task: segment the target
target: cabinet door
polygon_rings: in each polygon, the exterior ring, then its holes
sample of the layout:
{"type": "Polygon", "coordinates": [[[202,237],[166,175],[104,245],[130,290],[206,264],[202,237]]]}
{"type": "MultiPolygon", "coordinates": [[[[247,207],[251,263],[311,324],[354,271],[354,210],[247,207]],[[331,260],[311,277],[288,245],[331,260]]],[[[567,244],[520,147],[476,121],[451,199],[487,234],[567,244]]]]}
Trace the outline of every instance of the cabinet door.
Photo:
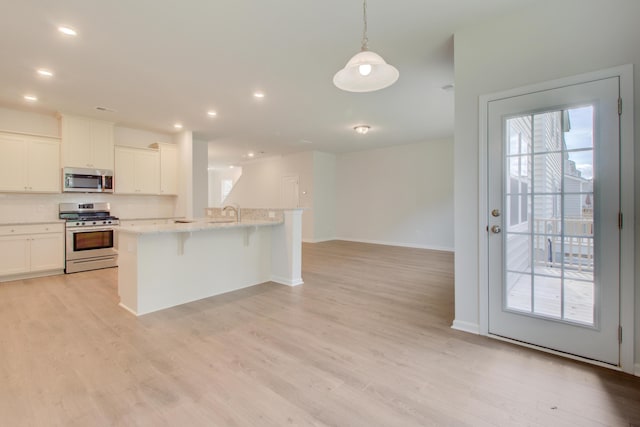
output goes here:
{"type": "Polygon", "coordinates": [[[0,275],[8,275],[24,273],[29,271],[29,242],[27,236],[5,236],[0,238],[0,275]]]}
{"type": "Polygon", "coordinates": [[[49,234],[44,234],[32,235],[30,238],[30,271],[39,271],[59,269],[64,269],[64,233],[51,233],[49,234]]]}
{"type": "Polygon", "coordinates": [[[115,182],[115,192],[123,194],[131,194],[136,192],[135,175],[135,158],[136,150],[132,150],[119,147],[115,149],[115,174],[114,178],[115,182]]]}
{"type": "Polygon", "coordinates": [[[27,184],[30,191],[43,192],[60,192],[61,180],[61,171],[59,161],[59,143],[53,140],[39,139],[29,139],[27,147],[28,159],[27,163],[28,175],[27,184]]]}
{"type": "Polygon", "coordinates": [[[27,191],[26,176],[26,154],[24,138],[16,136],[4,135],[0,135],[0,191],[27,191]]]}
{"type": "Polygon", "coordinates": [[[63,165],[69,167],[93,167],[92,120],[80,117],[64,116],[62,120],[63,165]]]}
{"type": "Polygon", "coordinates": [[[158,151],[140,151],[136,153],[135,162],[136,188],[138,193],[145,194],[158,194],[160,191],[160,171],[159,173],[160,159],[158,151]]]}
{"type": "Polygon", "coordinates": [[[93,146],[92,159],[93,157],[92,166],[99,169],[105,169],[114,170],[114,152],[113,129],[113,124],[108,122],[94,121],[91,125],[91,139],[93,146]]]}
{"type": "Polygon", "coordinates": [[[177,155],[177,147],[167,145],[161,147],[160,156],[161,157],[160,170],[161,175],[160,180],[160,193],[173,195],[177,193],[178,188],[177,183],[177,172],[178,168],[177,155]]]}

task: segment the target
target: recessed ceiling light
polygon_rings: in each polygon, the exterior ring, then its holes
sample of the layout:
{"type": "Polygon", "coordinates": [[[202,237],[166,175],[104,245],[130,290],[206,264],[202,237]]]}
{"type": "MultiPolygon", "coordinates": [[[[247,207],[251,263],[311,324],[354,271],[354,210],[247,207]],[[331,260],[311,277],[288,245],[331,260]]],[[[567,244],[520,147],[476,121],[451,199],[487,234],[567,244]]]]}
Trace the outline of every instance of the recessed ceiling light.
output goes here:
{"type": "Polygon", "coordinates": [[[76,36],[77,34],[77,32],[73,29],[69,27],[65,26],[61,26],[57,29],[62,33],[69,36],[76,36]]]}
{"type": "Polygon", "coordinates": [[[51,77],[53,76],[53,72],[47,69],[38,69],[37,71],[38,75],[45,77],[51,77]]]}
{"type": "Polygon", "coordinates": [[[217,116],[217,112],[212,110],[211,110],[207,112],[207,115],[211,117],[213,117],[217,116]]]}
{"type": "Polygon", "coordinates": [[[355,126],[354,129],[358,134],[362,134],[363,135],[368,133],[370,129],[370,126],[368,125],[357,125],[359,126],[355,126]]]}
{"type": "Polygon", "coordinates": [[[254,94],[253,94],[255,98],[264,98],[265,96],[266,95],[262,92],[261,92],[257,91],[259,92],[254,92],[254,94]]]}
{"type": "Polygon", "coordinates": [[[39,99],[34,95],[24,95],[24,99],[29,102],[35,102],[39,99]]]}
{"type": "Polygon", "coordinates": [[[233,165],[229,165],[229,169],[233,169],[236,167],[233,165]]]}
{"type": "Polygon", "coordinates": [[[255,156],[255,153],[251,152],[249,152],[248,155],[248,157],[252,157],[251,158],[255,156]]]}
{"type": "Polygon", "coordinates": [[[175,125],[174,123],[174,128],[178,129],[182,129],[183,127],[184,126],[180,123],[176,123],[175,125]]]}

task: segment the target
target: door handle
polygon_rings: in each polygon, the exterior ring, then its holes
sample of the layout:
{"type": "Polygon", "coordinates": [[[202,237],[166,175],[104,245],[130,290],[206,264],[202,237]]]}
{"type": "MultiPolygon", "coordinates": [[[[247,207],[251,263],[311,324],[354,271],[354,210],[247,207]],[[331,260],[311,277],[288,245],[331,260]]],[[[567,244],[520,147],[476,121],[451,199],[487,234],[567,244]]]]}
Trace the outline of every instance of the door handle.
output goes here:
{"type": "Polygon", "coordinates": [[[493,225],[491,228],[492,233],[497,234],[499,234],[501,231],[501,227],[498,225],[493,225]]]}

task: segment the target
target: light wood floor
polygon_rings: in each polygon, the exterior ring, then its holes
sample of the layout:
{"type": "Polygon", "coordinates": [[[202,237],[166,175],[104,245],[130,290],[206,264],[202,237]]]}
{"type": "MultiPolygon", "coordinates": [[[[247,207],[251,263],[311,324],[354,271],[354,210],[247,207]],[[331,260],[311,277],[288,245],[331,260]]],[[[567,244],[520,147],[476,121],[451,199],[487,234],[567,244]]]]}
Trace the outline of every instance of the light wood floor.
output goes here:
{"type": "Polygon", "coordinates": [[[390,426],[466,425],[615,426],[640,425],[640,378],[449,329],[453,318],[453,258],[451,253],[341,242],[303,245],[303,285],[295,288],[269,283],[136,318],[118,307],[115,269],[0,284],[0,426],[283,426],[287,425],[390,426]]]}

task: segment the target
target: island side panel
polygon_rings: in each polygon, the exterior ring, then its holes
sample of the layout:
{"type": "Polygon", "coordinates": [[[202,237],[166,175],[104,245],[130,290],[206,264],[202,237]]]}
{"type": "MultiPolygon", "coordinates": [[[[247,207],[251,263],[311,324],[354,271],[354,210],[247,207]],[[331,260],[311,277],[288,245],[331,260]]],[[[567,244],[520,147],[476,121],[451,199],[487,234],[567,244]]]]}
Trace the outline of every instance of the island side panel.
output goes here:
{"type": "MultiPolygon", "coordinates": [[[[139,315],[266,282],[270,280],[271,264],[271,227],[247,227],[241,228],[208,230],[184,232],[138,234],[135,254],[137,274],[136,284],[129,284],[137,289],[137,305],[135,312],[139,315]]],[[[130,281],[136,276],[133,272],[121,275],[130,281]]],[[[126,251],[125,258],[132,254],[126,251]]]]}
{"type": "Polygon", "coordinates": [[[290,286],[295,286],[303,284],[302,275],[302,209],[284,210],[284,224],[273,228],[272,241],[271,281],[290,286]]]}
{"type": "Polygon", "coordinates": [[[138,279],[137,264],[137,244],[138,236],[134,234],[123,233],[119,233],[118,238],[118,249],[119,253],[118,262],[118,294],[120,298],[120,306],[136,315],[138,311],[138,297],[136,284],[138,279]]]}

